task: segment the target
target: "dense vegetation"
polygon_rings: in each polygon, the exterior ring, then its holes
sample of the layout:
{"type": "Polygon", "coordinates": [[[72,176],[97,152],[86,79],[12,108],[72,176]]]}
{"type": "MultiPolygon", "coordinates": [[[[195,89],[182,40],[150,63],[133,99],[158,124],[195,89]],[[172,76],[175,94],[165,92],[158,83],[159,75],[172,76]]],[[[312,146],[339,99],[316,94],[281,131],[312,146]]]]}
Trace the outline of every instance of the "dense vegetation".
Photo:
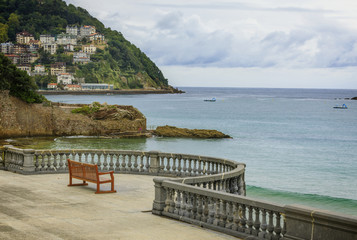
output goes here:
{"type": "Polygon", "coordinates": [[[19,70],[16,66],[12,64],[10,60],[1,53],[0,54],[0,90],[9,90],[10,95],[17,97],[29,103],[42,103],[45,99],[43,96],[36,93],[37,87],[35,83],[32,78],[30,78],[26,72],[19,70]]]}
{"type": "MultiPolygon", "coordinates": [[[[144,86],[161,87],[167,87],[168,83],[159,68],[139,49],[124,38],[121,33],[105,27],[100,21],[93,17],[84,9],[71,4],[67,5],[63,0],[0,0],[0,42],[11,41],[16,41],[16,33],[26,30],[31,33],[38,39],[41,34],[58,34],[65,31],[67,25],[92,25],[96,27],[97,31],[105,35],[108,45],[105,49],[98,49],[97,53],[91,57],[92,63],[85,65],[72,67],[77,77],[84,77],[87,82],[110,83],[114,84],[116,88],[140,88],[144,86]]],[[[71,61],[70,57],[59,50],[55,55],[46,54],[42,52],[38,61],[43,64],[48,64],[58,61],[68,62],[70,66],[71,61]]]]}

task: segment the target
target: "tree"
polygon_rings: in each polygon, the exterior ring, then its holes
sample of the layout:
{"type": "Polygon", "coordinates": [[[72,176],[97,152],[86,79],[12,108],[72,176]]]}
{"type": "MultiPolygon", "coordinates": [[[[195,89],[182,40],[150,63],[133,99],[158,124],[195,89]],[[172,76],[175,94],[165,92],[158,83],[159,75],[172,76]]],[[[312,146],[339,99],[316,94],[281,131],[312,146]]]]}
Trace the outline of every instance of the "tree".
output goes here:
{"type": "Polygon", "coordinates": [[[30,76],[24,71],[19,70],[16,66],[11,63],[10,59],[4,56],[4,54],[0,53],[0,90],[9,90],[10,95],[17,97],[28,103],[40,103],[46,100],[44,96],[40,95],[36,92],[37,88],[36,84],[30,76]]]}
{"type": "Polygon", "coordinates": [[[5,42],[8,40],[8,25],[6,24],[0,23],[0,43],[5,42]]]}
{"type": "Polygon", "coordinates": [[[13,13],[11,13],[8,20],[8,35],[11,40],[14,41],[16,40],[16,34],[19,30],[20,32],[20,25],[19,16],[17,14],[13,13]]]}

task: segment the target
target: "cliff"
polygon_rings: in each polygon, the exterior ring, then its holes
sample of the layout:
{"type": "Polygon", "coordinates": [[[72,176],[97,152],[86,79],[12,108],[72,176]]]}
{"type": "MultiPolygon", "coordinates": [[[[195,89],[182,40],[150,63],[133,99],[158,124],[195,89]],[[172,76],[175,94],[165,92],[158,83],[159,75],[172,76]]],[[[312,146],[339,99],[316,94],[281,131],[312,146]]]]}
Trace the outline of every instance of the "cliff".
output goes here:
{"type": "Polygon", "coordinates": [[[72,113],[72,110],[85,105],[60,104],[56,103],[36,104],[29,104],[9,95],[8,91],[0,91],[0,138],[17,137],[42,136],[58,136],[81,135],[91,136],[104,135],[108,135],[119,136],[127,134],[132,135],[140,135],[140,133],[146,131],[146,118],[142,113],[132,106],[105,105],[98,107],[96,112],[88,115],[76,113],[72,113]]]}

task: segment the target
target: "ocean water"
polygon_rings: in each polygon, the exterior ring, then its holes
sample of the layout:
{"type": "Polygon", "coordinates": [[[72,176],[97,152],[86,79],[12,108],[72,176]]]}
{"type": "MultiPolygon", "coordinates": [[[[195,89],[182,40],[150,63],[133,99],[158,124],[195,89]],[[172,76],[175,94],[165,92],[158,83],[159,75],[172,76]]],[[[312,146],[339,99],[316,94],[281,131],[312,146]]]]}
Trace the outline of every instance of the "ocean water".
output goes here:
{"type": "Polygon", "coordinates": [[[187,128],[216,129],[230,135],[233,139],[222,139],[214,140],[167,138],[133,139],[105,139],[81,137],[64,137],[42,140],[30,140],[33,148],[103,148],[141,150],[145,151],[156,150],[166,152],[185,153],[226,158],[239,162],[246,163],[246,180],[248,196],[285,204],[300,204],[349,214],[357,216],[357,101],[344,99],[357,96],[357,90],[274,89],[224,88],[180,88],[187,92],[183,94],[153,95],[104,95],[86,96],[78,95],[46,96],[49,100],[67,103],[90,103],[94,101],[111,104],[132,105],[145,114],[149,128],[164,125],[170,125],[187,128]],[[342,105],[344,102],[349,109],[334,109],[334,105],[342,105]],[[216,97],[217,102],[206,102],[202,100],[216,97]]]}

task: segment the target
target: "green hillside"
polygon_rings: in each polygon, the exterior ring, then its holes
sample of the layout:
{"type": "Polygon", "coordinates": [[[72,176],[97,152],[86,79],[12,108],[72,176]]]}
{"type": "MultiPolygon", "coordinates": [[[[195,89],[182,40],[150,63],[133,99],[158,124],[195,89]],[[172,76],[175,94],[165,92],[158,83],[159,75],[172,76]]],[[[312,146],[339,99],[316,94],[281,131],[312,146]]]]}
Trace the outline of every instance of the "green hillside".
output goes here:
{"type": "MultiPolygon", "coordinates": [[[[16,34],[22,31],[26,31],[34,35],[35,39],[39,39],[40,34],[59,34],[66,31],[66,26],[71,26],[75,25],[79,26],[88,25],[95,26],[98,33],[104,34],[107,45],[101,48],[97,48],[97,52],[91,56],[91,62],[85,65],[76,65],[72,63],[71,56],[63,52],[63,49],[59,48],[55,54],[51,55],[47,53],[39,51],[40,57],[33,65],[38,63],[48,66],[52,63],[57,62],[66,62],[69,69],[74,73],[77,78],[85,78],[86,83],[107,83],[114,84],[115,89],[141,88],[145,87],[168,88],[168,83],[159,68],[138,48],[125,39],[121,33],[107,28],[98,20],[90,15],[85,9],[73,6],[72,4],[67,5],[64,1],[58,0],[0,0],[0,42],[5,42],[7,41],[16,42],[16,34]]],[[[49,79],[38,78],[37,81],[52,81],[49,79]]],[[[85,39],[82,44],[86,44],[85,39]]]]}

